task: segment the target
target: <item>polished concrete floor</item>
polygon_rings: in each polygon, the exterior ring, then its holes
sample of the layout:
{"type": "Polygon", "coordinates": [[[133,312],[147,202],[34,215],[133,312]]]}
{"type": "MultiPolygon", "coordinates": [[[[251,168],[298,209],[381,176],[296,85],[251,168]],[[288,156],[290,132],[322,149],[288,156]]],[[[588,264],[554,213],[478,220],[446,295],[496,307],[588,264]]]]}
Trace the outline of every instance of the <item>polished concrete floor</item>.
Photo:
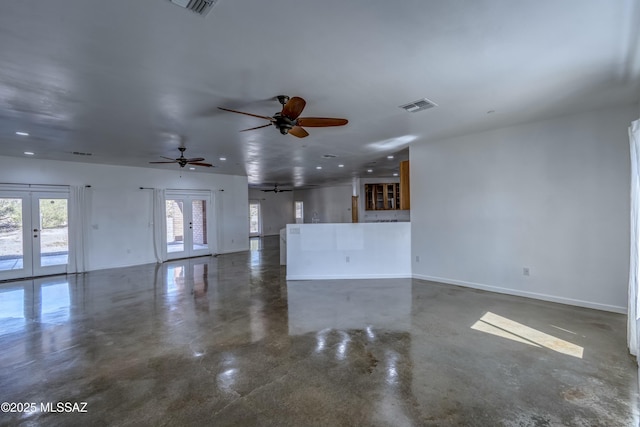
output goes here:
{"type": "Polygon", "coordinates": [[[85,425],[342,426],[638,426],[638,369],[625,348],[625,316],[615,314],[502,295],[417,280],[367,280],[286,282],[284,267],[279,267],[278,237],[252,241],[253,250],[249,252],[74,275],[0,284],[0,402],[16,402],[11,409],[23,412],[0,413],[1,425],[85,425]]]}

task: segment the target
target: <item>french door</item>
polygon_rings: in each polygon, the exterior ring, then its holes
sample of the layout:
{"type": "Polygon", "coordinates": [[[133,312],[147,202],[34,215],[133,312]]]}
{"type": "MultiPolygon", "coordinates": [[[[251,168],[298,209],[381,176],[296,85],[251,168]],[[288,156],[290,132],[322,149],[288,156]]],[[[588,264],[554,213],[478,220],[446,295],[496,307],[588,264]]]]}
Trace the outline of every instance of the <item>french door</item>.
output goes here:
{"type": "Polygon", "coordinates": [[[0,280],[50,275],[66,273],[69,257],[68,206],[69,196],[68,192],[56,192],[0,191],[0,280]]]}
{"type": "Polygon", "coordinates": [[[168,193],[165,200],[166,230],[166,247],[167,259],[174,259],[208,255],[212,253],[209,236],[210,232],[209,228],[211,209],[211,195],[168,193]]]}

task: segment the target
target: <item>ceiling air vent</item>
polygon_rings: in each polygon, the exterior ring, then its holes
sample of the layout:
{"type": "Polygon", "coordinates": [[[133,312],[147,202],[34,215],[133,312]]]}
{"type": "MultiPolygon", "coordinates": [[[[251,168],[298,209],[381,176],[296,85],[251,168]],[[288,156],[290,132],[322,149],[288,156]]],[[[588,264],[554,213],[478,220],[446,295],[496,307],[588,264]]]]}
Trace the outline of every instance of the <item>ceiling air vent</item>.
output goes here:
{"type": "Polygon", "coordinates": [[[73,151],[72,153],[73,155],[84,156],[90,156],[93,154],[91,153],[85,152],[73,151]]]}
{"type": "Polygon", "coordinates": [[[414,113],[420,111],[426,110],[438,106],[435,103],[425,98],[403,105],[399,106],[408,112],[414,113]]]}
{"type": "Polygon", "coordinates": [[[187,9],[200,15],[205,16],[209,13],[215,4],[216,4],[217,0],[169,0],[174,4],[187,9]]]}

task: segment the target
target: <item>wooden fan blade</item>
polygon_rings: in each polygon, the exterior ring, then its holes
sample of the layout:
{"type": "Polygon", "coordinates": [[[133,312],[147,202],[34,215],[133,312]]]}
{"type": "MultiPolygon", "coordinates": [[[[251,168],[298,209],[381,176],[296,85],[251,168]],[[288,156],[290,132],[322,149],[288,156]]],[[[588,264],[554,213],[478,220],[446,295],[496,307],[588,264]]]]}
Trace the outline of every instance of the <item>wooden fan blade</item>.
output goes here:
{"type": "Polygon", "coordinates": [[[171,158],[163,156],[159,156],[162,158],[169,160],[176,161],[176,159],[171,158]]]}
{"type": "Polygon", "coordinates": [[[242,132],[249,131],[258,129],[270,126],[272,125],[272,123],[268,123],[270,124],[260,126],[247,129],[244,129],[239,132],[242,132]]]}
{"type": "Polygon", "coordinates": [[[297,122],[298,126],[313,127],[321,127],[342,126],[347,124],[348,120],[340,118],[330,118],[308,117],[299,118],[297,122]]]}
{"type": "Polygon", "coordinates": [[[220,109],[225,111],[232,112],[236,113],[250,116],[265,119],[270,121],[274,121],[274,119],[272,117],[264,116],[248,113],[230,109],[225,108],[221,107],[217,107],[220,109]]]}
{"type": "Polygon", "coordinates": [[[299,97],[293,97],[284,105],[282,111],[282,115],[292,120],[294,120],[300,115],[304,108],[306,104],[305,100],[299,97]]]}
{"type": "Polygon", "coordinates": [[[188,158],[184,159],[187,163],[198,162],[204,161],[206,159],[199,157],[197,158],[188,158]]]}
{"type": "Polygon", "coordinates": [[[309,134],[306,130],[299,126],[295,126],[291,129],[290,129],[288,133],[299,138],[303,138],[309,135],[309,134]]]}
{"type": "Polygon", "coordinates": [[[294,190],[280,190],[279,188],[278,192],[289,192],[294,190]]]}
{"type": "Polygon", "coordinates": [[[189,160],[188,164],[193,165],[208,167],[213,167],[213,165],[208,163],[204,163],[197,161],[194,162],[190,161],[189,160]]]}
{"type": "Polygon", "coordinates": [[[263,192],[275,192],[275,190],[273,189],[271,190],[260,190],[263,192]]]}
{"type": "Polygon", "coordinates": [[[179,163],[175,160],[171,161],[162,161],[148,162],[151,164],[162,164],[175,163],[179,163]]]}

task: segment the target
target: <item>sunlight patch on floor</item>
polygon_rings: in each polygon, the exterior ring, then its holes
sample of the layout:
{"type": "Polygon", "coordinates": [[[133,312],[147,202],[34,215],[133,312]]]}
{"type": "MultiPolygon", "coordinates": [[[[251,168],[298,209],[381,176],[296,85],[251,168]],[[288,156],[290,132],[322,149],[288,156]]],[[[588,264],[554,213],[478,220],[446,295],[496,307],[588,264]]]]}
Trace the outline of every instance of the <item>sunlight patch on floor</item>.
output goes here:
{"type": "Polygon", "coordinates": [[[498,336],[522,343],[537,347],[544,347],[560,353],[579,358],[583,358],[583,347],[577,345],[529,327],[504,317],[495,314],[491,312],[487,312],[470,328],[472,329],[498,336]]]}

